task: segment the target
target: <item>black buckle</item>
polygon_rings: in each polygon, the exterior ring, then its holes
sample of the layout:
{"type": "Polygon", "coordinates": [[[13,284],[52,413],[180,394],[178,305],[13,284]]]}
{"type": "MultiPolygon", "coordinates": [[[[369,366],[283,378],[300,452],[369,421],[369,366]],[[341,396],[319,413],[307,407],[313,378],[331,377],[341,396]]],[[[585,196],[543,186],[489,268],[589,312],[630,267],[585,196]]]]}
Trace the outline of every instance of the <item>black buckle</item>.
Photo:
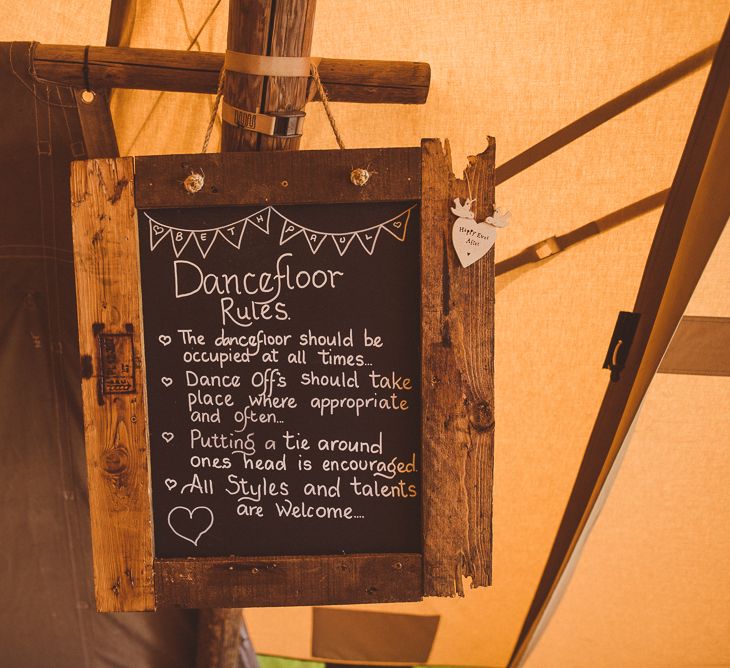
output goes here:
{"type": "Polygon", "coordinates": [[[610,369],[611,373],[611,381],[616,382],[620,379],[620,375],[625,366],[633,339],[637,330],[640,314],[633,312],[620,311],[618,317],[603,366],[604,369],[610,369]]]}

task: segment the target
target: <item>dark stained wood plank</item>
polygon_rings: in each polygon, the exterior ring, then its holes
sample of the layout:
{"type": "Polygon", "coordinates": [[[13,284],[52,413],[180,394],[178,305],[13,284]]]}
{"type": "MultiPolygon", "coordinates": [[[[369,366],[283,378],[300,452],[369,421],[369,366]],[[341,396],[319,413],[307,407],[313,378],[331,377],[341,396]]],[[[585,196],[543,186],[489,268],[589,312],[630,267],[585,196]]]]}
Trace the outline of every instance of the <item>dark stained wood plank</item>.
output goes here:
{"type": "MultiPolygon", "coordinates": [[[[470,192],[466,180],[456,179],[452,173],[448,142],[444,150],[439,140],[423,140],[422,147],[422,341],[422,408],[424,572],[424,596],[463,595],[462,577],[471,578],[471,587],[487,586],[491,581],[494,406],[493,368],[494,322],[494,249],[470,267],[462,268],[451,243],[453,216],[449,211],[455,197],[466,199],[470,192]]],[[[470,158],[465,174],[469,180],[477,220],[483,220],[493,211],[495,142],[490,137],[488,147],[481,155],[470,158]]]]}
{"type": "Polygon", "coordinates": [[[119,153],[118,146],[109,104],[108,92],[103,90],[97,91],[92,100],[87,102],[84,98],[84,91],[77,89],[74,94],[87,156],[91,158],[104,158],[117,157],[119,153]]]}
{"type": "Polygon", "coordinates": [[[245,607],[366,603],[420,600],[422,581],[421,554],[368,554],[338,556],[240,557],[188,559],[155,559],[155,591],[158,606],[191,608],[235,606],[245,607]]]}
{"type": "Polygon", "coordinates": [[[82,388],[96,600],[99,611],[150,610],[154,608],[152,560],[151,505],[149,486],[149,461],[143,361],[143,343],[139,281],[137,220],[134,204],[133,158],[118,158],[73,162],[71,170],[71,196],[80,352],[90,373],[82,380],[82,388]],[[108,394],[99,398],[100,353],[98,340],[94,330],[97,323],[103,325],[106,334],[127,332],[128,325],[132,325],[135,355],[136,390],[130,394],[108,394]]]}
{"type": "MultiPolygon", "coordinates": [[[[132,48],[90,47],[89,55],[90,79],[95,88],[122,88],[214,94],[217,89],[219,73],[223,65],[223,54],[206,52],[132,48]]],[[[427,98],[430,80],[430,68],[427,63],[371,60],[365,61],[323,58],[319,65],[321,80],[332,102],[424,104],[427,98]]],[[[84,85],[83,69],[84,46],[38,44],[35,50],[33,64],[38,77],[81,89],[84,85]]],[[[319,100],[316,89],[309,80],[307,100],[319,100]]]]}
{"type": "Polygon", "coordinates": [[[136,159],[136,204],[138,208],[191,207],[227,205],[347,202],[416,200],[420,198],[420,150],[416,148],[397,149],[368,149],[288,152],[242,153],[140,157],[136,159]],[[205,187],[195,195],[188,194],[182,183],[192,170],[202,170],[205,176],[205,187]],[[354,186],[349,179],[352,167],[367,166],[375,173],[364,187],[354,186]],[[225,174],[252,175],[251,179],[226,180],[225,174]]]}

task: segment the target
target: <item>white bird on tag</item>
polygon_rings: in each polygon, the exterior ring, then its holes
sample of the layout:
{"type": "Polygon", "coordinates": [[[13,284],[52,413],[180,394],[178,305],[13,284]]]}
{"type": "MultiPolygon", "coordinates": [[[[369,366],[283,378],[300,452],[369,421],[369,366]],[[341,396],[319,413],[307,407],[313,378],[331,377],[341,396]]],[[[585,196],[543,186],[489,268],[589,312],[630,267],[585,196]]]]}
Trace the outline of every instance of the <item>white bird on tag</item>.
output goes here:
{"type": "Polygon", "coordinates": [[[498,228],[507,226],[511,217],[510,212],[503,212],[496,208],[494,214],[481,223],[476,223],[474,212],[470,209],[475,200],[467,199],[463,205],[457,197],[451,210],[457,217],[452,229],[452,241],[459,259],[463,267],[468,267],[485,255],[491,249],[495,242],[498,228]]]}
{"type": "Polygon", "coordinates": [[[512,214],[508,211],[504,211],[500,208],[495,207],[494,212],[492,216],[487,217],[486,222],[498,228],[502,228],[506,227],[509,223],[511,219],[512,214]]]}

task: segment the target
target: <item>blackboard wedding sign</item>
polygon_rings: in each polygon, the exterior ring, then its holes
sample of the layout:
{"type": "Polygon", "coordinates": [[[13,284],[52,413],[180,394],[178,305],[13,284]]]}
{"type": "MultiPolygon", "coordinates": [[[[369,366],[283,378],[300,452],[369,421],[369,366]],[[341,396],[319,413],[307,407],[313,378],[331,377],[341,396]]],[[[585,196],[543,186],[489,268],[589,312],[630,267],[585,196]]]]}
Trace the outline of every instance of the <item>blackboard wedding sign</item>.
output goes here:
{"type": "Polygon", "coordinates": [[[470,161],[464,181],[451,175],[450,157],[437,140],[424,140],[420,148],[139,157],[76,162],[72,169],[72,201],[80,345],[96,599],[101,611],[148,610],[160,607],[231,607],[404,601],[462,593],[462,577],[470,577],[472,586],[488,585],[491,577],[491,492],[493,441],[493,252],[467,268],[461,267],[450,241],[452,199],[473,197],[480,216],[492,214],[494,143],[470,161]],[[192,193],[182,185],[191,173],[200,175],[203,187],[192,193]],[[362,186],[349,178],[357,166],[372,174],[362,186]]]}

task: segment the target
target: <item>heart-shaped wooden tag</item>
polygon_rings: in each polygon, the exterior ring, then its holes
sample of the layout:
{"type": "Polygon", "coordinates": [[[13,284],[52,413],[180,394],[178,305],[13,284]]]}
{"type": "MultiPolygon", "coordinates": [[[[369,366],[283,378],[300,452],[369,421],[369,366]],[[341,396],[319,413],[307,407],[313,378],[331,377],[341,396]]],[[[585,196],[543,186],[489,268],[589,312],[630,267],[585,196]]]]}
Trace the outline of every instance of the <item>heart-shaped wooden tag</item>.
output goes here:
{"type": "Polygon", "coordinates": [[[459,259],[463,267],[469,266],[484,256],[492,247],[496,241],[497,229],[486,223],[478,223],[470,218],[458,218],[452,228],[452,241],[459,259]]]}

